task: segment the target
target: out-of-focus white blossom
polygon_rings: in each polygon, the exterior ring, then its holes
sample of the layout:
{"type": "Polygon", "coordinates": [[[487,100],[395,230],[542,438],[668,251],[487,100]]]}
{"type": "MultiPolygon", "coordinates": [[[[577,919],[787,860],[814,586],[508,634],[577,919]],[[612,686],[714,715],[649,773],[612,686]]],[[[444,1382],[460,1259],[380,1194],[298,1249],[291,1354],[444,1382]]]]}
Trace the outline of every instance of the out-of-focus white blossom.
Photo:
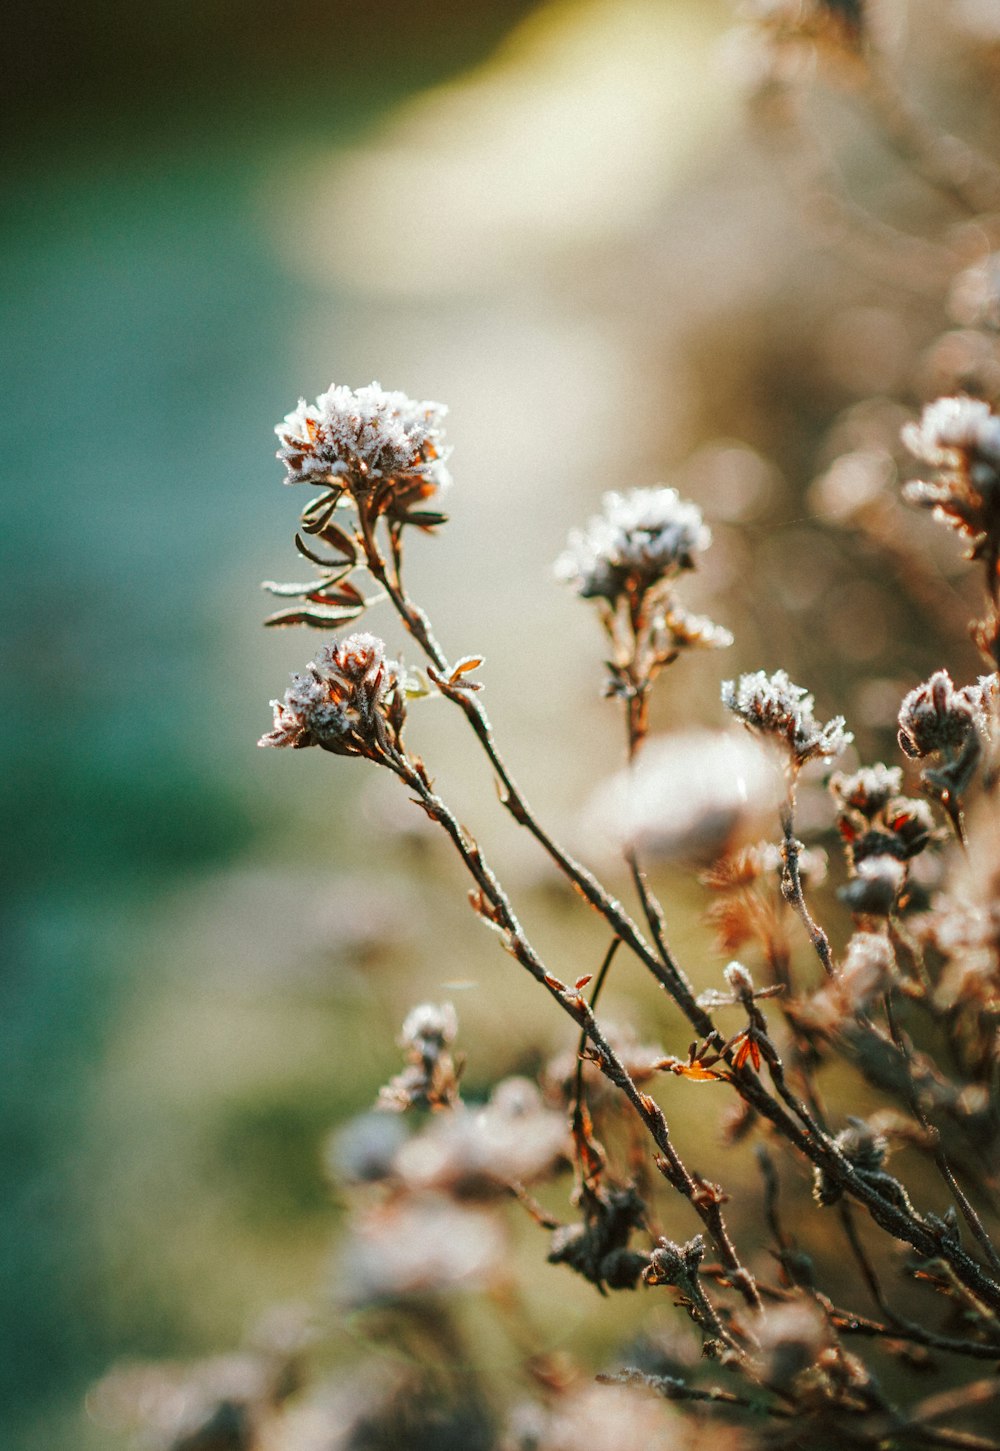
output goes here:
{"type": "Polygon", "coordinates": [[[635,489],[626,494],[611,492],[603,497],[603,512],[591,519],[585,529],[571,532],[567,548],[555,565],[556,576],[584,597],[615,600],[631,587],[639,594],[695,565],[695,556],[709,547],[712,535],[696,505],[682,499],[674,488],[635,489]]]}
{"type": "Polygon", "coordinates": [[[528,1183],[550,1170],[557,1161],[571,1152],[565,1115],[545,1108],[535,1084],[524,1078],[509,1078],[498,1084],[487,1104],[480,1108],[456,1107],[451,1113],[438,1115],[423,1131],[403,1144],[396,1156],[394,1170],[411,1189],[433,1189],[469,1196],[487,1196],[506,1191],[513,1182],[528,1183]]]}
{"type": "Polygon", "coordinates": [[[482,1286],[502,1266],[505,1244],[497,1217],[485,1210],[463,1206],[443,1194],[413,1194],[375,1207],[357,1223],[342,1250],[337,1281],[339,1295],[350,1305],[371,1305],[413,1296],[482,1286]]]}
{"type": "Polygon", "coordinates": [[[752,740],[719,732],[701,731],[650,739],[634,767],[617,775],[598,788],[586,810],[585,825],[622,846],[632,846],[647,855],[667,860],[714,860],[722,850],[756,838],[772,827],[784,787],[770,755],[752,740]]]}

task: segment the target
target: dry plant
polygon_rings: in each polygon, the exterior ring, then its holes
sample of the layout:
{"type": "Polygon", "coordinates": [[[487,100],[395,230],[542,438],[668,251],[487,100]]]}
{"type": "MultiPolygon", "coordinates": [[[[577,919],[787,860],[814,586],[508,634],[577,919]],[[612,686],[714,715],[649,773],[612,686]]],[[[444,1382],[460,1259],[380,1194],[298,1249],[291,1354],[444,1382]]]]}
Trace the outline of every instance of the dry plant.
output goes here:
{"type": "MultiPolygon", "coordinates": [[[[359,757],[391,773],[454,849],[474,910],[541,994],[571,1021],[566,1052],[535,1075],[502,1079],[485,1103],[463,1102],[456,1012],[449,1003],[413,1006],[401,1031],[405,1062],[371,1113],[340,1134],[335,1159],[353,1206],[336,1294],[396,1356],[372,1357],[346,1382],[304,1371],[307,1334],[282,1322],[245,1353],[184,1373],[152,1369],[112,1372],[94,1398],[104,1408],[140,1401],[154,1441],[175,1451],[345,1451],[406,1446],[558,1451],[571,1447],[825,1447],[999,1449],[1000,1349],[1000,1082],[1000,415],[973,389],[937,399],[901,431],[918,476],[901,493],[958,534],[984,583],[982,612],[970,627],[984,673],[959,686],[940,668],[899,703],[899,760],[829,772],[854,739],[843,716],[819,721],[813,697],[781,669],[744,674],[720,685],[733,732],[685,739],[681,789],[668,742],[649,741],[649,699],[659,677],[691,650],[727,648],[731,633],[684,607],[683,582],[712,542],[700,509],[666,486],[606,494],[601,514],[572,536],[555,573],[595,610],[607,644],[607,694],[622,712],[628,767],[619,836],[637,907],[633,914],[539,820],[504,760],[481,699],[480,657],[447,653],[405,581],[405,545],[442,527],[448,472],[442,406],[371,387],[334,387],[277,426],[288,482],[312,487],[295,544],[315,573],[307,583],[267,585],[286,602],[267,624],[353,628],[368,608],[368,580],[424,657],[421,670],[402,665],[374,633],[341,634],[293,678],[260,745],[359,757]],[[449,700],[464,716],[498,783],[501,806],[529,834],[607,929],[603,953],[584,976],[545,961],[523,927],[510,893],[406,741],[407,716],[429,694],[449,700]],[[595,1317],[609,1294],[629,1290],[672,1302],[695,1329],[700,1356],[637,1309],[630,1343],[594,1382],[578,1357],[546,1348],[509,1265],[515,1216],[538,1236],[538,1253],[592,1285],[595,1317]],[[651,799],[690,854],[712,862],[701,878],[721,952],[732,958],[714,989],[696,992],[644,863],[651,799]],[[656,1043],[660,1023],[629,1030],[601,1020],[600,993],[616,962],[629,953],[687,1021],[682,1043],[656,1043]],[[697,1171],[680,1149],[656,1092],[664,1077],[721,1109],[718,1182],[697,1171]],[[825,773],[845,860],[845,885],[815,905],[824,859],[799,839],[798,798],[802,773],[825,773]],[[518,1370],[502,1380],[457,1307],[480,1296],[509,1342],[518,1370]],[[753,1143],[759,1172],[752,1206],[731,1199],[725,1184],[725,1143],[753,1143]],[[741,828],[773,798],[773,840],[747,840],[741,828]],[[679,1242],[662,1233],[663,1222],[690,1225],[679,1242]],[[920,869],[930,853],[940,858],[937,879],[920,869]],[[808,1209],[795,1188],[806,1175],[812,1188],[808,1209]]],[[[983,255],[953,282],[986,346],[1000,325],[1000,255],[990,250],[1000,189],[996,167],[969,147],[933,134],[892,90],[861,0],[778,0],[755,14],[775,85],[803,55],[849,76],[907,162],[979,220],[983,255]]]]}

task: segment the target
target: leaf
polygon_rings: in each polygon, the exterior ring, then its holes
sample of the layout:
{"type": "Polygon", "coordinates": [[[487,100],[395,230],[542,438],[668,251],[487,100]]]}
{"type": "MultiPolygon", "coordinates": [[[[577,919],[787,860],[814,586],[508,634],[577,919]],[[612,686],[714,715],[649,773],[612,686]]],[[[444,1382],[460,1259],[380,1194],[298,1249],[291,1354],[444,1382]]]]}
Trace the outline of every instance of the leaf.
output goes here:
{"type": "Polygon", "coordinates": [[[265,627],[284,627],[296,625],[305,625],[315,628],[328,629],[357,619],[363,611],[356,609],[325,608],[321,605],[317,605],[312,608],[281,610],[263,621],[265,627]]]}
{"type": "Polygon", "coordinates": [[[483,658],[476,656],[467,656],[460,659],[453,668],[449,679],[453,683],[461,676],[471,672],[483,664],[483,658]]]}
{"type": "Polygon", "coordinates": [[[357,559],[358,549],[354,538],[328,517],[322,528],[315,532],[324,540],[353,563],[357,559]]]}
{"type": "Polygon", "coordinates": [[[448,516],[442,513],[427,511],[413,511],[402,516],[400,523],[412,524],[425,529],[430,529],[448,522],[448,516]]]}
{"type": "Polygon", "coordinates": [[[349,572],[351,565],[344,565],[340,559],[326,559],[315,552],[305,543],[300,534],[296,533],[294,540],[296,547],[301,554],[315,564],[326,570],[341,570],[345,574],[349,572]]]}
{"type": "Polygon", "coordinates": [[[694,1081],[725,1081],[726,1075],[706,1067],[698,1061],[687,1061],[669,1057],[661,1060],[654,1066],[658,1069],[664,1070],[694,1081]]]}
{"type": "Polygon", "coordinates": [[[322,605],[326,604],[356,610],[361,614],[366,607],[366,603],[356,590],[343,587],[338,589],[331,585],[314,586],[310,593],[306,596],[309,600],[322,605]]]}
{"type": "Polygon", "coordinates": [[[338,582],[334,576],[325,580],[319,581],[314,580],[306,583],[291,583],[283,584],[273,581],[263,581],[261,587],[277,597],[286,598],[314,598],[338,582]]]}

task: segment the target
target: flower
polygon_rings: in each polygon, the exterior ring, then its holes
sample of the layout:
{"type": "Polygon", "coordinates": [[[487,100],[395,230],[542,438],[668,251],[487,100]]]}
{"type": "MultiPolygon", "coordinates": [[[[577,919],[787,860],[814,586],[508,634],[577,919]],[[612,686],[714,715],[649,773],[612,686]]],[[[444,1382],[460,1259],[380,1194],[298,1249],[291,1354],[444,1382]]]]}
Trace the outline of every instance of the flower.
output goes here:
{"type": "Polygon", "coordinates": [[[385,391],[375,382],[354,392],[349,387],[333,385],[310,406],[303,399],[275,430],[282,445],[276,454],[286,467],[288,484],[303,482],[344,487],[356,496],[380,495],[379,504],[397,515],[446,488],[450,480],[445,464],[448,452],[443,443],[442,422],[447,410],[441,403],[415,401],[398,391],[385,391]]]}
{"type": "Polygon", "coordinates": [[[977,540],[1000,535],[1000,419],[983,400],[961,396],[940,398],[925,408],[920,423],[908,423],[901,432],[903,443],[915,457],[941,471],[938,483],[915,481],[904,486],[904,497],[912,504],[933,509],[936,515],[959,532],[977,540]]]}
{"type": "Polygon", "coordinates": [[[774,737],[789,748],[792,767],[797,769],[813,758],[834,759],[853,741],[853,734],[846,730],[844,717],[838,715],[822,727],[813,716],[814,700],[804,688],[793,684],[782,669],[769,676],[763,671],[740,676],[738,681],[724,681],[721,691],[722,702],[749,730],[766,737],[774,737]]]}
{"type": "Polygon", "coordinates": [[[398,663],[386,659],[384,643],[372,634],[358,633],[324,648],[303,674],[294,674],[283,701],[273,700],[274,727],[257,742],[261,746],[302,748],[316,745],[337,754],[366,756],[377,760],[397,741],[405,710],[403,677],[398,663]]]}
{"type": "Polygon", "coordinates": [[[982,690],[979,685],[955,689],[948,672],[944,669],[935,672],[927,681],[910,691],[902,702],[899,713],[899,743],[904,752],[912,758],[924,757],[936,751],[949,752],[964,745],[970,733],[977,727],[983,728],[982,690]]]}
{"type": "Polygon", "coordinates": [[[603,513],[591,519],[585,529],[571,532],[567,548],[554,566],[557,578],[571,585],[583,598],[599,598],[613,602],[625,593],[640,596],[653,587],[694,566],[696,555],[708,548],[712,536],[695,504],[681,499],[675,488],[660,487],[604,494],[603,513]]]}
{"type": "Polygon", "coordinates": [[[458,1033],[457,1013],[451,1003],[440,1004],[422,1003],[412,1008],[404,1021],[398,1042],[405,1051],[407,1062],[403,1070],[379,1091],[378,1104],[380,1109],[401,1113],[414,1106],[435,1109],[451,1108],[459,1100],[458,1071],[448,1048],[458,1033]]]}

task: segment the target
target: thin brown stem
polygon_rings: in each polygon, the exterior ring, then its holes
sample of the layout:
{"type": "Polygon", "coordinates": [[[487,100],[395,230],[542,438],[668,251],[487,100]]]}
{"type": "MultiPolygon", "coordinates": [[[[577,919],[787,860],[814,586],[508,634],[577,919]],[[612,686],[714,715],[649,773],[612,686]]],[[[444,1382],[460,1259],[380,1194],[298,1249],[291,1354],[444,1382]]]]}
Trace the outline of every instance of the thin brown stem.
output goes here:
{"type": "Polygon", "coordinates": [[[607,1078],[625,1093],[650,1133],[659,1151],[656,1164],[664,1178],[688,1200],[707,1229],[725,1264],[730,1282],[753,1308],[761,1310],[760,1297],[751,1273],[742,1265],[728,1231],[719,1201],[686,1168],[672,1141],[663,1111],[650,1096],[640,1091],[597,1024],[592,1011],[580,992],[564,985],[550,974],[527,938],[500,883],[475,842],[466,833],[441,798],[434,793],[422,771],[403,754],[386,756],[386,763],[412,791],[429,816],[444,828],[478,887],[482,898],[481,913],[501,934],[509,951],[577,1023],[593,1047],[594,1060],[607,1078]]]}
{"type": "MultiPolygon", "coordinates": [[[[941,1142],[940,1133],[928,1118],[921,1105],[913,1086],[912,1073],[907,1074],[907,1085],[911,1111],[930,1138],[933,1158],[941,1176],[947,1185],[969,1228],[994,1272],[1000,1274],[1000,1257],[978,1214],[957,1181],[941,1142]]],[[[884,1001],[886,1018],[893,1042],[909,1068],[911,1057],[909,1046],[899,1026],[891,994],[886,994],[884,1001]]]]}
{"type": "Polygon", "coordinates": [[[812,917],[805,900],[801,879],[800,860],[802,845],[795,836],[794,823],[794,787],[791,787],[781,815],[784,838],[782,852],[784,866],[781,883],[783,896],[797,912],[805,927],[814,950],[828,977],[836,976],[829,940],[825,932],[812,917]]]}

